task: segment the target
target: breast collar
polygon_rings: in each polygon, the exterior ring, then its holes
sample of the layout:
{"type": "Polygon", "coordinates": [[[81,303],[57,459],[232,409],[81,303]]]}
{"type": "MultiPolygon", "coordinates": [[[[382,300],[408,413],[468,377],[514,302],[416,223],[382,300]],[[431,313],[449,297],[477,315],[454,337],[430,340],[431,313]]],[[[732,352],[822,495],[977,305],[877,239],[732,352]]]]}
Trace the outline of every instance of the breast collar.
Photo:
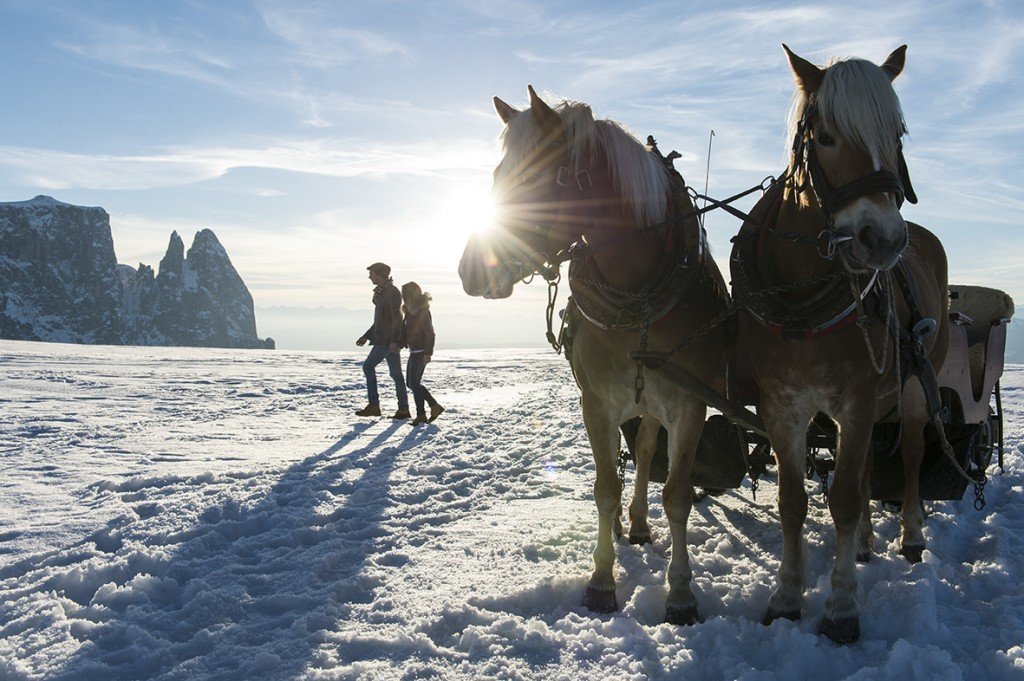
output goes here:
{"type": "MultiPolygon", "coordinates": [[[[795,340],[803,340],[825,336],[843,330],[857,321],[857,303],[850,288],[847,274],[843,269],[822,277],[822,288],[799,302],[790,302],[779,295],[784,289],[810,285],[814,281],[796,282],[790,286],[775,285],[768,269],[767,250],[768,240],[776,230],[785,191],[784,182],[778,182],[769,189],[764,198],[744,223],[734,244],[730,265],[736,302],[743,305],[752,318],[773,335],[795,340]]],[[[871,293],[876,290],[879,280],[879,272],[873,269],[867,282],[862,287],[858,287],[860,300],[870,308],[871,293]]]]}
{"type": "Polygon", "coordinates": [[[702,280],[714,281],[706,274],[705,260],[707,252],[706,232],[698,225],[696,235],[685,233],[685,222],[680,218],[687,213],[685,206],[689,205],[689,197],[684,186],[673,186],[673,196],[669,204],[669,223],[673,226],[665,231],[662,256],[648,286],[639,291],[627,291],[616,288],[605,282],[592,257],[571,261],[569,269],[569,281],[576,309],[593,325],[603,330],[639,331],[645,326],[652,327],[672,316],[684,307],[698,291],[707,288],[702,280]]]}

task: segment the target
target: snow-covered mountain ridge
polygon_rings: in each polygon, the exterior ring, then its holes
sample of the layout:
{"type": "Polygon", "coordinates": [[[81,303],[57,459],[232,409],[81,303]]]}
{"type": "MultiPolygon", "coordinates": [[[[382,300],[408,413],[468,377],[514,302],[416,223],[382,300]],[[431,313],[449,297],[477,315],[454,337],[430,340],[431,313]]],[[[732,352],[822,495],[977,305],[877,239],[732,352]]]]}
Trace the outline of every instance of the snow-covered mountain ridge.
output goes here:
{"type": "Polygon", "coordinates": [[[141,262],[137,268],[117,263],[107,211],[102,208],[74,206],[44,195],[28,201],[0,203],[0,338],[93,344],[195,346],[239,348],[273,348],[273,339],[261,340],[257,335],[252,297],[214,233],[207,228],[198,232],[186,255],[182,238],[174,231],[158,272],[141,262]]]}

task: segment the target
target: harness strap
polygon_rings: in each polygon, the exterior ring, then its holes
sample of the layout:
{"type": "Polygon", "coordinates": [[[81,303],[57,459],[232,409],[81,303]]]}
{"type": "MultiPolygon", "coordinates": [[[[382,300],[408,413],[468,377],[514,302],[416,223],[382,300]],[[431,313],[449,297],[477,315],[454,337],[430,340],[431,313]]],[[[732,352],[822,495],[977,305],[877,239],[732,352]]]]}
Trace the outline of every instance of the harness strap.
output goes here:
{"type": "Polygon", "coordinates": [[[918,306],[916,283],[908,266],[901,256],[894,269],[895,277],[910,312],[909,325],[900,328],[901,362],[905,368],[903,375],[904,382],[911,374],[919,379],[924,392],[929,416],[942,412],[942,403],[936,374],[923,345],[923,340],[932,334],[937,327],[934,319],[923,317],[918,306]]]}
{"type": "Polygon", "coordinates": [[[918,306],[916,286],[912,273],[901,257],[895,269],[896,278],[910,311],[910,328],[901,328],[901,359],[907,366],[909,372],[918,378],[925,396],[929,419],[935,429],[941,449],[959,475],[975,488],[975,508],[980,511],[985,505],[984,488],[986,481],[984,470],[979,470],[973,475],[966,472],[957,459],[945,434],[944,413],[936,374],[923,345],[923,339],[934,333],[936,326],[935,319],[923,317],[918,306]]]}

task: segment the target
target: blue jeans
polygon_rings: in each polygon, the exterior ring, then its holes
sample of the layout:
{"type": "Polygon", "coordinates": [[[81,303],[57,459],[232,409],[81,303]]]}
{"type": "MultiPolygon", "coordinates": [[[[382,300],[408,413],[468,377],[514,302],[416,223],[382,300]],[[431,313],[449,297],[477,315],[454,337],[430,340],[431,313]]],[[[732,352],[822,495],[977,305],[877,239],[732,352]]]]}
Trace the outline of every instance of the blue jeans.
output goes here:
{"type": "Polygon", "coordinates": [[[367,382],[368,404],[379,405],[379,396],[377,386],[376,368],[382,360],[386,359],[391,377],[395,383],[399,409],[408,411],[409,407],[407,393],[401,368],[401,359],[400,352],[390,352],[388,345],[381,344],[372,346],[370,351],[363,364],[363,369],[367,382]]]}

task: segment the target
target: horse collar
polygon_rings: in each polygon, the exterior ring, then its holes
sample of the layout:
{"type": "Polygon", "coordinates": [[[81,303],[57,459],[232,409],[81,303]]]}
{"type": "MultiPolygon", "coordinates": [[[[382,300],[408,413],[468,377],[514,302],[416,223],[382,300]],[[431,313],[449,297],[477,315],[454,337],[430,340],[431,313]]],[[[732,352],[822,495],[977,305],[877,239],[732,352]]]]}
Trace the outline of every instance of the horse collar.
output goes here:
{"type": "MultiPolygon", "coordinates": [[[[730,261],[736,302],[744,307],[754,320],[771,333],[791,339],[800,340],[817,337],[842,330],[856,321],[858,302],[866,302],[870,294],[878,288],[879,272],[873,270],[869,281],[859,291],[859,299],[852,300],[848,280],[854,274],[841,267],[819,277],[776,286],[767,265],[767,239],[771,234],[798,243],[815,244],[819,242],[779,229],[776,225],[780,217],[786,183],[778,182],[772,186],[741,228],[739,237],[735,239],[730,261]],[[818,291],[798,302],[791,302],[781,297],[781,293],[818,284],[818,291]]],[[[829,242],[833,251],[836,242],[829,242]]]]}
{"type": "Polygon", "coordinates": [[[637,331],[654,325],[670,316],[687,303],[686,297],[696,287],[701,290],[705,248],[703,230],[698,226],[697,242],[687,246],[683,232],[684,224],[678,203],[687,195],[681,183],[674,189],[670,209],[670,219],[666,221],[665,246],[661,260],[649,286],[638,292],[617,289],[604,280],[591,257],[570,257],[569,279],[575,305],[583,317],[602,330],[616,329],[630,331],[637,331]]]}

